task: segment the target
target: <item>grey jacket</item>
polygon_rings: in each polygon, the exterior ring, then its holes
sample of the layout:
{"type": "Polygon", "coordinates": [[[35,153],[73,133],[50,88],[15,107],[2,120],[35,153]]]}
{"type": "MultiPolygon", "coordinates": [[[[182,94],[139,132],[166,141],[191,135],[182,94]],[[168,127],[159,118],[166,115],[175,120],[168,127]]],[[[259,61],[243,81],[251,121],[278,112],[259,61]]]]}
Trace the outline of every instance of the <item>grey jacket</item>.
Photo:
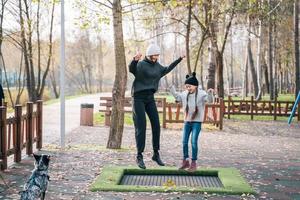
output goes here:
{"type": "Polygon", "coordinates": [[[139,62],[134,60],[130,63],[129,68],[129,70],[135,77],[132,87],[132,92],[131,90],[132,97],[135,93],[147,90],[151,90],[155,93],[158,89],[158,87],[160,79],[176,67],[176,65],[183,59],[181,58],[180,58],[176,60],[167,67],[162,66],[159,62],[152,62],[152,61],[145,58],[145,59],[139,62]]]}
{"type": "MultiPolygon", "coordinates": [[[[187,116],[184,120],[184,121],[193,122],[203,122],[204,119],[205,105],[209,100],[213,99],[212,94],[207,94],[207,92],[198,87],[198,90],[197,99],[195,102],[195,93],[189,95],[188,103],[189,107],[188,115],[187,116]],[[198,112],[194,119],[193,120],[191,119],[196,107],[196,105],[197,103],[198,108],[198,112]]],[[[182,102],[183,109],[184,115],[185,117],[185,110],[187,103],[187,99],[188,91],[178,92],[176,92],[175,88],[173,85],[170,89],[170,91],[175,98],[177,102],[182,102]]]]}

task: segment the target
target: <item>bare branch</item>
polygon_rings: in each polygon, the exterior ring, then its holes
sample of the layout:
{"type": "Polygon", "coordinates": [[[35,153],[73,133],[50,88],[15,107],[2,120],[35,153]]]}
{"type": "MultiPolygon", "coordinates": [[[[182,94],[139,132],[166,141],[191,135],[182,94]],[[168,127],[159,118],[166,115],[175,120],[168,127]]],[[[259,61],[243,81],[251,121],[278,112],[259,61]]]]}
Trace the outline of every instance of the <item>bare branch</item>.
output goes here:
{"type": "Polygon", "coordinates": [[[233,18],[234,18],[235,12],[234,8],[236,4],[236,1],[234,1],[233,8],[232,12],[230,16],[229,23],[227,25],[225,31],[226,29],[223,43],[221,50],[221,54],[223,54],[223,52],[224,52],[227,39],[229,32],[232,22],[233,18]]]}
{"type": "Polygon", "coordinates": [[[163,35],[168,34],[172,34],[170,33],[175,34],[176,34],[180,35],[184,37],[186,37],[186,35],[185,35],[181,32],[163,32],[165,33],[160,33],[151,37],[147,38],[148,39],[138,40],[133,40],[136,42],[144,42],[153,38],[163,35]]]}
{"type": "Polygon", "coordinates": [[[183,25],[188,26],[187,22],[186,24],[182,19],[177,19],[173,17],[168,18],[175,21],[176,21],[183,24],[183,25]]]}
{"type": "MultiPolygon", "coordinates": [[[[106,7],[107,8],[112,9],[112,6],[110,6],[97,0],[91,0],[94,2],[101,5],[106,7]]],[[[113,4],[109,1],[111,4],[111,5],[113,4]]]]}
{"type": "Polygon", "coordinates": [[[192,14],[196,21],[200,26],[203,32],[207,30],[207,29],[204,25],[195,14],[193,11],[192,14]]]}
{"type": "Polygon", "coordinates": [[[267,13],[267,17],[268,16],[274,12],[279,6],[281,4],[282,0],[272,9],[272,10],[267,13]]]}
{"type": "MultiPolygon", "coordinates": [[[[144,5],[139,7],[126,11],[121,12],[124,14],[125,14],[138,10],[145,8],[147,5],[144,5]]],[[[123,9],[124,9],[124,8],[123,7],[123,9]]]]}
{"type": "Polygon", "coordinates": [[[107,0],[112,6],[113,4],[110,0],[107,0]]]}
{"type": "Polygon", "coordinates": [[[160,0],[156,0],[158,1],[153,1],[149,2],[149,1],[140,2],[132,4],[131,4],[124,6],[123,5],[123,9],[131,6],[143,4],[152,4],[159,3],[163,2],[160,0]]]}
{"type": "Polygon", "coordinates": [[[196,72],[196,69],[198,64],[199,58],[200,53],[203,46],[204,42],[208,37],[207,38],[208,30],[207,30],[202,34],[200,44],[198,50],[196,59],[194,67],[194,72],[196,72]]]}

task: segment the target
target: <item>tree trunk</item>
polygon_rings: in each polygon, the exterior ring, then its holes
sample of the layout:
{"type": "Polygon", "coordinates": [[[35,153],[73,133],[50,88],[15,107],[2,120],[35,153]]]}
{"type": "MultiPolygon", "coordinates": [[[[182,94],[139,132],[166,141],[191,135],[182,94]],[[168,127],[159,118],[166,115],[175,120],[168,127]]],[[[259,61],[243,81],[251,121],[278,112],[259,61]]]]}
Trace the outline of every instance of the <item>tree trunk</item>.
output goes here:
{"type": "Polygon", "coordinates": [[[30,72],[29,65],[29,60],[28,56],[29,56],[27,52],[27,44],[25,31],[25,27],[23,15],[24,10],[23,9],[22,4],[22,0],[19,0],[19,6],[20,30],[21,39],[22,53],[24,56],[24,60],[26,76],[26,83],[29,99],[31,102],[33,99],[33,95],[32,97],[33,92],[33,88],[31,84],[30,72]]]}
{"type": "Polygon", "coordinates": [[[132,23],[133,31],[135,42],[136,52],[139,52],[140,50],[140,43],[136,40],[138,40],[138,35],[136,29],[136,21],[134,17],[134,15],[133,6],[130,6],[131,10],[131,19],[132,23]]]}
{"type": "Polygon", "coordinates": [[[214,53],[215,53],[212,45],[212,41],[210,40],[209,52],[207,53],[209,53],[208,57],[209,59],[208,64],[209,62],[208,70],[208,74],[207,89],[211,88],[215,89],[215,73],[216,69],[215,58],[214,53]]]}
{"type": "Polygon", "coordinates": [[[88,76],[88,93],[92,93],[92,66],[90,63],[88,66],[87,64],[88,76]]]}
{"type": "Polygon", "coordinates": [[[188,20],[187,25],[186,29],[187,27],[186,40],[186,56],[188,72],[190,74],[192,73],[191,69],[190,54],[190,46],[189,48],[190,38],[191,24],[192,8],[192,0],[189,0],[188,9],[188,20]]]}
{"type": "MultiPolygon", "coordinates": [[[[23,9],[26,18],[27,30],[25,27],[27,38],[27,45],[28,43],[26,54],[28,54],[27,58],[28,60],[28,64],[29,72],[26,77],[26,78],[30,80],[30,89],[31,93],[29,93],[29,97],[30,101],[35,102],[37,99],[37,92],[35,88],[36,86],[35,73],[34,69],[35,69],[34,65],[33,52],[33,44],[34,46],[32,39],[33,41],[33,28],[32,30],[33,23],[33,19],[31,15],[31,10],[30,6],[31,6],[28,1],[29,0],[23,0],[24,4],[24,11],[23,9]]],[[[25,35],[25,39],[26,41],[26,36],[25,35]]],[[[39,19],[36,20],[39,21],[39,19]]],[[[22,12],[21,15],[23,14],[22,12]]]]}
{"type": "Polygon", "coordinates": [[[234,88],[234,80],[233,65],[233,37],[232,39],[233,35],[231,30],[231,34],[230,47],[230,67],[226,68],[229,70],[230,68],[230,72],[229,81],[230,85],[229,88],[234,88]]]}
{"type": "MultiPolygon", "coordinates": [[[[178,88],[178,68],[177,66],[174,70],[174,72],[172,74],[172,84],[175,85],[176,88],[178,88]]],[[[177,36],[175,33],[174,38],[174,45],[173,60],[174,60],[178,58],[178,48],[177,50],[178,43],[177,36]]]]}
{"type": "Polygon", "coordinates": [[[223,69],[224,69],[223,62],[223,55],[220,51],[216,51],[216,60],[217,76],[217,85],[218,95],[220,98],[224,98],[224,86],[223,69]]]}
{"type": "Polygon", "coordinates": [[[242,96],[244,100],[248,95],[248,50],[246,47],[245,56],[244,70],[243,81],[243,91],[242,94],[243,92],[242,96]]]}
{"type": "Polygon", "coordinates": [[[264,65],[263,63],[264,68],[263,66],[264,70],[265,81],[267,92],[268,93],[270,93],[270,85],[269,78],[268,67],[266,63],[266,61],[264,58],[264,65]]]}
{"type": "Polygon", "coordinates": [[[283,91],[283,74],[282,65],[282,61],[283,60],[279,59],[278,68],[279,66],[279,93],[281,93],[282,95],[283,91]]]}
{"type": "Polygon", "coordinates": [[[127,79],[127,74],[124,43],[123,37],[122,16],[122,11],[121,0],[113,0],[113,10],[112,8],[113,16],[114,40],[115,57],[116,65],[116,71],[114,84],[112,94],[112,102],[113,106],[112,107],[111,124],[110,128],[109,139],[107,143],[107,148],[117,149],[121,148],[122,139],[124,122],[124,103],[126,87],[127,79]]]}
{"type": "MultiPolygon", "coordinates": [[[[11,100],[11,104],[14,108],[14,102],[12,97],[12,93],[11,92],[9,83],[7,75],[6,66],[3,55],[2,54],[2,44],[0,47],[1,48],[0,53],[0,60],[1,58],[0,62],[1,62],[0,66],[3,67],[5,78],[5,79],[7,86],[9,96],[10,102],[11,100]]],[[[2,101],[1,98],[0,100],[2,101]]]]}
{"type": "Polygon", "coordinates": [[[258,95],[258,91],[257,76],[255,69],[253,58],[251,47],[251,40],[249,37],[248,42],[247,48],[248,52],[248,61],[252,77],[253,86],[254,90],[254,96],[257,96],[258,95]]]}
{"type": "MultiPolygon", "coordinates": [[[[274,100],[275,95],[274,94],[274,85],[273,68],[273,24],[271,20],[271,13],[269,18],[268,35],[268,51],[269,69],[270,87],[270,99],[273,100],[274,100]]],[[[272,9],[272,1],[270,0],[268,0],[268,2],[270,10],[272,9]]]]}
{"type": "Polygon", "coordinates": [[[262,22],[260,18],[259,21],[258,33],[257,44],[257,50],[256,63],[257,79],[258,91],[258,95],[256,96],[256,100],[260,100],[262,95],[262,91],[261,70],[261,61],[262,43],[262,36],[263,38],[262,31],[262,22]]]}
{"type": "Polygon", "coordinates": [[[200,79],[201,85],[203,88],[204,89],[203,73],[204,61],[203,56],[204,58],[203,53],[204,55],[203,50],[204,49],[201,49],[200,56],[200,79]]]}
{"type": "Polygon", "coordinates": [[[55,6],[56,2],[54,0],[52,3],[51,17],[50,22],[49,37],[48,48],[47,62],[45,71],[41,79],[41,70],[39,67],[39,72],[38,81],[39,83],[37,87],[37,100],[40,99],[42,99],[46,82],[46,79],[50,68],[52,56],[53,56],[53,32],[54,20],[55,6]]]}
{"type": "Polygon", "coordinates": [[[99,50],[98,57],[98,85],[99,83],[98,87],[98,91],[101,92],[103,91],[103,78],[104,72],[103,57],[104,57],[103,54],[103,48],[102,39],[103,38],[99,37],[99,43],[98,52],[99,50]]]}
{"type": "Polygon", "coordinates": [[[50,79],[53,91],[56,99],[59,98],[59,93],[57,89],[57,84],[56,80],[55,71],[54,69],[50,71],[50,79]]]}
{"type": "Polygon", "coordinates": [[[84,92],[88,93],[89,89],[88,88],[88,84],[86,76],[86,70],[84,70],[88,67],[87,66],[86,67],[82,61],[81,60],[81,64],[80,67],[83,79],[84,87],[84,92]]]}
{"type": "Polygon", "coordinates": [[[278,61],[280,58],[278,60],[277,50],[276,52],[277,48],[277,38],[276,23],[274,23],[273,28],[274,37],[273,38],[273,42],[274,46],[273,51],[273,55],[274,71],[274,96],[278,97],[278,61]]]}
{"type": "Polygon", "coordinates": [[[227,85],[227,94],[230,95],[231,82],[230,81],[230,72],[229,68],[231,67],[228,66],[228,62],[226,58],[224,58],[224,66],[226,71],[226,75],[227,79],[226,77],[227,85]]]}
{"type": "Polygon", "coordinates": [[[34,102],[40,98],[42,98],[43,93],[45,85],[46,78],[50,67],[50,62],[52,54],[52,37],[54,14],[54,9],[56,1],[52,2],[51,20],[49,38],[49,47],[47,55],[47,62],[45,70],[41,68],[41,55],[42,51],[41,51],[40,26],[39,27],[40,20],[40,16],[39,3],[38,6],[38,10],[36,18],[36,22],[32,16],[32,8],[31,1],[25,0],[18,0],[19,11],[20,35],[21,46],[22,50],[22,54],[24,55],[24,59],[26,78],[26,85],[28,93],[29,99],[30,101],[34,102]],[[38,53],[37,63],[34,63],[33,55],[35,48],[35,44],[33,41],[34,38],[33,33],[33,27],[36,23],[37,45],[37,55],[38,53]],[[38,77],[34,77],[36,72],[37,72],[38,77]],[[42,75],[42,70],[44,72],[42,75]]]}
{"type": "MultiPolygon", "coordinates": [[[[159,41],[160,49],[161,49],[160,60],[162,64],[165,64],[165,48],[164,41],[165,43],[164,34],[162,34],[160,37],[159,41]]],[[[167,75],[163,77],[164,83],[164,88],[166,92],[169,87],[168,78],[168,77],[167,75]]],[[[159,32],[162,33],[163,33],[163,30],[162,28],[159,28],[159,32]]],[[[164,24],[161,24],[160,27],[164,27],[164,24]]],[[[163,14],[162,12],[162,16],[163,18],[163,14]]]]}
{"type": "Polygon", "coordinates": [[[295,77],[296,81],[295,86],[296,84],[295,98],[296,98],[298,93],[300,90],[300,68],[299,61],[300,57],[299,50],[299,0],[294,0],[294,45],[295,69],[295,77]]]}

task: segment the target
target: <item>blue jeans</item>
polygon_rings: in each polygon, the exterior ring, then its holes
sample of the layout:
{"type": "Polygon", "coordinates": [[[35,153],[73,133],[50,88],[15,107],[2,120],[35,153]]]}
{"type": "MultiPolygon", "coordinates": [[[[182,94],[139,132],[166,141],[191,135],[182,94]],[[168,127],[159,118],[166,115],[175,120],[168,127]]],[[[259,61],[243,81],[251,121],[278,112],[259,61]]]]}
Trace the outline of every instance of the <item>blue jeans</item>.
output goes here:
{"type": "Polygon", "coordinates": [[[188,144],[190,135],[192,133],[191,139],[192,151],[192,160],[197,160],[198,152],[198,138],[200,134],[202,122],[186,122],[184,123],[183,136],[183,141],[182,139],[183,147],[183,158],[185,159],[189,158],[188,144]]]}

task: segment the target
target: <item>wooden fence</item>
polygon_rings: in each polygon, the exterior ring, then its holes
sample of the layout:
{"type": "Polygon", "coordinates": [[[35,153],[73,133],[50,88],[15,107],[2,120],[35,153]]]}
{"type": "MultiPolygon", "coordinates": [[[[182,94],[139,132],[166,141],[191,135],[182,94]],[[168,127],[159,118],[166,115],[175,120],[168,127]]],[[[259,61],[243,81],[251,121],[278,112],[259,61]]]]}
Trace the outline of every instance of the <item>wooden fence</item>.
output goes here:
{"type": "MultiPolygon", "coordinates": [[[[221,131],[223,127],[223,119],[224,103],[222,99],[219,99],[221,100],[211,104],[207,104],[205,105],[204,118],[204,123],[212,124],[217,126],[221,131]]],[[[167,128],[167,123],[183,123],[182,105],[179,103],[170,103],[166,102],[166,99],[163,99],[163,128],[167,128]]]]}
{"type": "MultiPolygon", "coordinates": [[[[176,103],[168,103],[166,102],[166,98],[155,98],[159,114],[161,112],[163,116],[162,123],[163,128],[166,128],[168,123],[183,123],[183,118],[181,114],[181,105],[176,103]],[[172,117],[175,116],[175,118],[172,117]]],[[[223,125],[223,114],[224,108],[224,104],[222,100],[219,102],[217,102],[213,104],[207,104],[205,108],[205,118],[204,122],[213,124],[222,129],[223,125]]],[[[106,126],[110,126],[111,111],[112,105],[112,97],[100,97],[100,106],[102,108],[98,111],[106,113],[105,114],[105,124],[106,126]]],[[[132,112],[132,98],[128,97],[125,98],[124,107],[124,111],[127,112],[132,112]]]]}
{"type": "MultiPolygon", "coordinates": [[[[254,118],[254,116],[273,116],[275,121],[276,120],[278,116],[289,116],[291,113],[294,103],[293,101],[278,101],[276,97],[274,101],[255,101],[253,96],[252,95],[251,100],[233,100],[229,95],[228,100],[224,101],[225,105],[225,109],[224,114],[228,116],[229,120],[231,115],[249,115],[252,121],[254,118]]],[[[295,117],[296,115],[299,122],[300,120],[300,104],[298,104],[298,110],[295,114],[295,117]]]]}
{"type": "Polygon", "coordinates": [[[7,160],[9,156],[14,156],[14,162],[20,162],[22,157],[22,150],[26,147],[26,154],[30,156],[33,152],[33,144],[36,143],[36,148],[41,150],[42,146],[42,126],[43,106],[43,102],[40,100],[35,104],[28,102],[26,106],[26,112],[23,113],[21,105],[16,105],[14,115],[15,116],[7,117],[7,110],[5,106],[0,106],[0,120],[1,124],[0,129],[0,162],[1,170],[7,169],[7,160]]]}

